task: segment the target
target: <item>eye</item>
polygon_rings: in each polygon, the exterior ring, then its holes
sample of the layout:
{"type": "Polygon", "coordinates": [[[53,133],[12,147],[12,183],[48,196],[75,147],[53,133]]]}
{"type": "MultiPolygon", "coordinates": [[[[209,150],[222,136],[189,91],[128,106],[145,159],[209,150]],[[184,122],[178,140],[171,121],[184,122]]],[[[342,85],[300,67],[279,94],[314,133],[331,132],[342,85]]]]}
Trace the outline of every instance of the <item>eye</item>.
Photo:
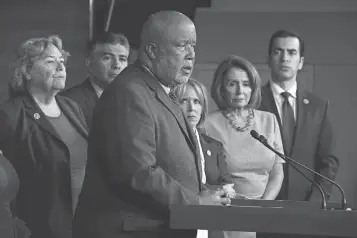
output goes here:
{"type": "Polygon", "coordinates": [[[181,99],[180,103],[182,104],[187,103],[188,100],[186,99],[181,99]]]}
{"type": "Polygon", "coordinates": [[[107,55],[105,55],[101,58],[104,60],[111,60],[111,57],[107,55]]]}
{"type": "Polygon", "coordinates": [[[127,62],[127,58],[120,58],[119,61],[123,62],[127,62]]]}
{"type": "Polygon", "coordinates": [[[195,99],[194,102],[196,104],[200,104],[200,100],[199,99],[195,99]]]}

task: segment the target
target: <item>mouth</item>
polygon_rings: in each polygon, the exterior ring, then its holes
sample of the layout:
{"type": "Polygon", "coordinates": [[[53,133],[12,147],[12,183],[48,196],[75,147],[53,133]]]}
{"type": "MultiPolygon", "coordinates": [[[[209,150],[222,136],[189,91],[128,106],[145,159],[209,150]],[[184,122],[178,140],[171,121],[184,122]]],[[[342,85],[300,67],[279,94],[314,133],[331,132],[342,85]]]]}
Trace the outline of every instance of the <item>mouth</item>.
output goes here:
{"type": "Polygon", "coordinates": [[[196,116],[188,115],[187,118],[189,120],[196,120],[196,116]]]}
{"type": "Polygon", "coordinates": [[[282,71],[286,71],[290,70],[290,67],[286,66],[280,66],[280,70],[282,71]]]}
{"type": "Polygon", "coordinates": [[[118,73],[109,73],[108,75],[111,77],[115,77],[120,74],[118,73]]]}
{"type": "Polygon", "coordinates": [[[65,79],[65,76],[55,76],[52,78],[57,79],[65,79]]]}
{"type": "Polygon", "coordinates": [[[184,66],[183,68],[182,66],[182,71],[186,73],[191,73],[193,67],[191,66],[184,66]]]}

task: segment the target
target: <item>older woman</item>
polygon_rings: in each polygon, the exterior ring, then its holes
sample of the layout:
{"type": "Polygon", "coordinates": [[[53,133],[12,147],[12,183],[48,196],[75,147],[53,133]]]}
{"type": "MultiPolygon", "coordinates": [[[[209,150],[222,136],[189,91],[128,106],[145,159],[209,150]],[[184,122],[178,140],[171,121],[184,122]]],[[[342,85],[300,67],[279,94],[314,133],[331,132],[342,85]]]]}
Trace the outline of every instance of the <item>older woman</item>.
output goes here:
{"type": "Polygon", "coordinates": [[[206,90],[203,84],[194,79],[190,78],[187,83],[177,86],[173,91],[186,118],[189,124],[192,128],[199,142],[202,167],[204,170],[202,181],[204,183],[211,189],[216,189],[223,185],[233,183],[227,170],[226,159],[226,153],[223,147],[222,143],[206,135],[203,126],[207,116],[208,111],[208,107],[206,90]]]}
{"type": "Polygon", "coordinates": [[[57,93],[65,87],[66,75],[66,69],[65,64],[68,54],[62,47],[62,40],[56,36],[51,36],[47,38],[33,38],[22,43],[19,48],[17,59],[14,63],[14,71],[12,80],[9,86],[10,98],[0,106],[0,149],[13,165],[19,177],[20,183],[18,195],[15,201],[15,213],[20,219],[24,220],[31,231],[32,237],[61,238],[72,238],[72,217],[82,185],[87,154],[87,140],[88,132],[84,117],[77,104],[66,98],[57,95],[57,93]]]}
{"type": "MultiPolygon", "coordinates": [[[[193,130],[198,142],[199,142],[201,162],[203,170],[202,177],[202,181],[208,188],[213,190],[221,188],[227,190],[227,195],[231,198],[235,197],[235,190],[232,188],[233,184],[227,169],[226,158],[226,152],[221,142],[214,139],[205,134],[204,125],[207,116],[208,110],[207,94],[204,85],[192,78],[186,83],[175,87],[173,91],[174,94],[177,99],[185,117],[193,130]]],[[[209,231],[199,230],[199,237],[211,237],[209,238],[223,237],[222,232],[218,231],[209,231]]]]}
{"type": "MultiPolygon", "coordinates": [[[[267,138],[269,144],[273,146],[277,151],[283,153],[282,141],[280,135],[279,126],[276,117],[271,113],[256,110],[260,103],[261,99],[260,88],[261,80],[256,70],[252,64],[243,58],[236,56],[230,56],[220,63],[214,75],[214,79],[211,88],[211,95],[219,109],[208,116],[206,123],[206,129],[209,135],[222,142],[228,154],[227,161],[228,170],[234,182],[234,188],[237,194],[236,198],[274,200],[279,193],[283,180],[283,171],[282,164],[284,161],[277,156],[263,145],[250,136],[250,131],[254,130],[263,135],[267,138]]],[[[255,233],[230,232],[226,232],[226,237],[255,237],[255,233]]]]}

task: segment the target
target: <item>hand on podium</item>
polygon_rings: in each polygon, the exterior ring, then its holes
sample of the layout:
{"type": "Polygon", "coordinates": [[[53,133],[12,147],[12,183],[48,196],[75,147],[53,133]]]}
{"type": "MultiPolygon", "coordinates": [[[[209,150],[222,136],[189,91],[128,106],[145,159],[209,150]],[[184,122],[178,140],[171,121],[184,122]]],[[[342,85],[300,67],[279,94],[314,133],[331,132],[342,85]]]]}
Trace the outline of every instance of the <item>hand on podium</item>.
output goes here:
{"type": "Polygon", "coordinates": [[[202,205],[230,205],[231,201],[232,200],[228,197],[227,196],[227,191],[226,191],[223,189],[218,189],[217,191],[211,190],[203,190],[203,191],[199,193],[199,204],[202,205]]]}

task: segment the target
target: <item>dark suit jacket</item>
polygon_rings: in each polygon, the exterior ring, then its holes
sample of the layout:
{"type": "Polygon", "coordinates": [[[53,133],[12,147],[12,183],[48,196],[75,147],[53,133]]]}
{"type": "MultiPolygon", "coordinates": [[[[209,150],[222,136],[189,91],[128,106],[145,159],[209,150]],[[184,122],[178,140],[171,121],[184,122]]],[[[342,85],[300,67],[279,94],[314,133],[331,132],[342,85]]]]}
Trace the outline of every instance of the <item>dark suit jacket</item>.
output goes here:
{"type": "MultiPolygon", "coordinates": [[[[329,178],[334,179],[339,165],[338,160],[334,154],[335,148],[335,140],[328,114],[328,102],[307,91],[297,90],[297,116],[295,132],[293,136],[294,140],[292,150],[288,156],[297,161],[311,168],[329,178]]],[[[283,186],[277,199],[304,201],[302,200],[321,201],[321,196],[316,187],[300,175],[290,166],[288,174],[285,174],[283,186]]],[[[265,111],[271,112],[275,114],[278,120],[281,132],[282,126],[273,95],[269,84],[262,87],[262,103],[259,109],[265,111]]],[[[332,185],[318,177],[306,172],[309,177],[316,180],[326,192],[327,198],[329,197],[332,189],[332,185]]]]}
{"type": "Polygon", "coordinates": [[[91,128],[93,111],[96,104],[98,100],[98,97],[88,77],[85,81],[64,91],[61,92],[60,95],[67,97],[75,101],[79,105],[83,112],[88,128],[91,128]]]}
{"type": "Polygon", "coordinates": [[[227,155],[222,143],[210,137],[204,132],[199,130],[200,143],[202,148],[202,150],[205,160],[205,167],[206,181],[208,188],[214,190],[220,187],[225,184],[229,183],[233,183],[228,172],[227,168],[226,157],[227,155]]]}
{"type": "Polygon", "coordinates": [[[183,231],[169,229],[169,209],[172,204],[198,204],[198,194],[202,187],[200,180],[200,165],[196,156],[197,143],[193,140],[194,136],[192,131],[185,120],[181,110],[168,96],[157,80],[142,68],[138,61],[125,69],[106,89],[101,96],[94,111],[92,128],[89,138],[89,147],[86,174],[81,195],[80,196],[74,220],[74,237],[81,238],[156,237],[195,237],[196,231],[187,230],[183,231]]]}
{"type": "MultiPolygon", "coordinates": [[[[70,157],[68,149],[42,111],[37,105],[29,94],[24,94],[11,99],[3,103],[0,107],[0,148],[8,160],[12,163],[18,174],[21,185],[16,200],[14,208],[15,215],[26,222],[34,237],[65,238],[71,238],[72,216],[71,183],[70,168],[70,157]]],[[[78,105],[71,100],[60,96],[55,97],[63,113],[67,116],[69,120],[82,135],[87,139],[87,127],[82,113],[78,105]]]]}

